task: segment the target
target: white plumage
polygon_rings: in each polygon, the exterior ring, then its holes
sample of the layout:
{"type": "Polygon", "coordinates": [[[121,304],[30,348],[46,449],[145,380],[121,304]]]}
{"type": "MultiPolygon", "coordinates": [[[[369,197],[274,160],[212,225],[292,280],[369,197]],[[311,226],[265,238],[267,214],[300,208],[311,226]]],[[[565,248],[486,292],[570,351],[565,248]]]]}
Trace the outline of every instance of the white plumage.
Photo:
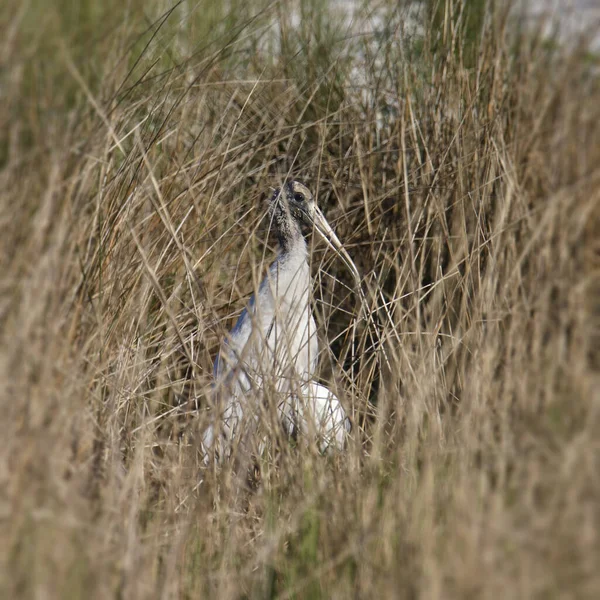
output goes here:
{"type": "Polygon", "coordinates": [[[301,436],[307,439],[309,443],[316,442],[319,451],[324,454],[329,454],[335,451],[343,450],[347,437],[351,430],[351,423],[339,399],[326,387],[311,380],[302,387],[301,394],[292,396],[290,400],[291,410],[284,416],[283,423],[287,433],[292,437],[301,436]]]}

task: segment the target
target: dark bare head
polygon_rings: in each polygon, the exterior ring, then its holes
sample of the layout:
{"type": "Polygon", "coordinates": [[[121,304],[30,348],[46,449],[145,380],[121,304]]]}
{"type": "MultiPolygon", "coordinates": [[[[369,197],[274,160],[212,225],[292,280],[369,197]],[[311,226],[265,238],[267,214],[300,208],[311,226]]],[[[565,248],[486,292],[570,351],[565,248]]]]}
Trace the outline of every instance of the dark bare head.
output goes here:
{"type": "Polygon", "coordinates": [[[274,229],[283,253],[289,252],[294,245],[303,239],[303,228],[307,227],[317,232],[327,244],[343,261],[350,270],[357,283],[361,282],[360,277],[354,264],[320,210],[312,193],[305,185],[297,181],[289,181],[281,188],[276,189],[271,199],[269,208],[274,229]]]}

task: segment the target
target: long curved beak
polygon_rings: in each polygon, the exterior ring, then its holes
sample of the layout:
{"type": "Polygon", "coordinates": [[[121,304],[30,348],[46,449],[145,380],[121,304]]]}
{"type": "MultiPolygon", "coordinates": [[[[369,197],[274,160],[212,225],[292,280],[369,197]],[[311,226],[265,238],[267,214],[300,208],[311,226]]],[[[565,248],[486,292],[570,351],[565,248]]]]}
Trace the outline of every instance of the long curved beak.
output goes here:
{"type": "Polygon", "coordinates": [[[315,228],[325,241],[330,248],[339,256],[351,272],[358,289],[360,290],[361,278],[355,265],[333,230],[330,226],[319,208],[315,204],[312,217],[312,221],[315,228]]]}

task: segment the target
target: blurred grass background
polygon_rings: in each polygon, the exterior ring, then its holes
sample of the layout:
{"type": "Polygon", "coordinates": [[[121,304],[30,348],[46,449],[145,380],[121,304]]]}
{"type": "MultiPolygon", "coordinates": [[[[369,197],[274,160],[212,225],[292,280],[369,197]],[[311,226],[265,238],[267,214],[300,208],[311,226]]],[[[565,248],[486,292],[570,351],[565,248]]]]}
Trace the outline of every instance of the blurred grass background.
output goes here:
{"type": "Polygon", "coordinates": [[[356,2],[352,21],[340,2],[292,1],[32,0],[0,4],[0,370],[1,390],[0,531],[2,596],[9,598],[415,598],[595,598],[600,592],[599,304],[600,290],[600,97],[597,58],[588,46],[598,29],[566,46],[500,2],[356,2]],[[339,395],[355,424],[347,452],[329,459],[273,437],[269,453],[260,458],[256,487],[240,498],[229,469],[203,469],[197,439],[205,424],[204,398],[218,346],[275,253],[262,219],[270,188],[291,175],[307,183],[361,271],[374,324],[357,323],[358,305],[347,270],[318,244],[313,249],[315,312],[322,338],[321,377],[339,395]]]}

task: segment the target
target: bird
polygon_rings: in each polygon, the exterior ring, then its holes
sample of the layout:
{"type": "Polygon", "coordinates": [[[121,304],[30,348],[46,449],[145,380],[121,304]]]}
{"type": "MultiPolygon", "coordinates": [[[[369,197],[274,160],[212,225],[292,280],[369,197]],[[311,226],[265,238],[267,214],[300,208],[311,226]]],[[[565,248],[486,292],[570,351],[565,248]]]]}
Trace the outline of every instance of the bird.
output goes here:
{"type": "Polygon", "coordinates": [[[316,323],[310,306],[311,278],[308,247],[303,231],[309,228],[318,233],[347,266],[359,286],[361,281],[358,270],[320,210],[312,193],[302,182],[291,180],[275,190],[269,202],[268,215],[278,242],[278,253],[257,290],[224,340],[214,363],[214,399],[213,422],[206,429],[201,443],[206,456],[213,450],[216,458],[223,458],[231,453],[232,443],[244,421],[251,427],[258,422],[261,404],[267,389],[277,394],[277,411],[286,432],[306,433],[310,430],[329,428],[329,433],[323,432],[322,440],[333,439],[321,446],[325,449],[338,445],[338,432],[347,431],[350,423],[338,399],[324,386],[313,381],[316,372],[319,352],[316,323]],[[340,420],[341,427],[333,427],[335,421],[340,420]]]}

